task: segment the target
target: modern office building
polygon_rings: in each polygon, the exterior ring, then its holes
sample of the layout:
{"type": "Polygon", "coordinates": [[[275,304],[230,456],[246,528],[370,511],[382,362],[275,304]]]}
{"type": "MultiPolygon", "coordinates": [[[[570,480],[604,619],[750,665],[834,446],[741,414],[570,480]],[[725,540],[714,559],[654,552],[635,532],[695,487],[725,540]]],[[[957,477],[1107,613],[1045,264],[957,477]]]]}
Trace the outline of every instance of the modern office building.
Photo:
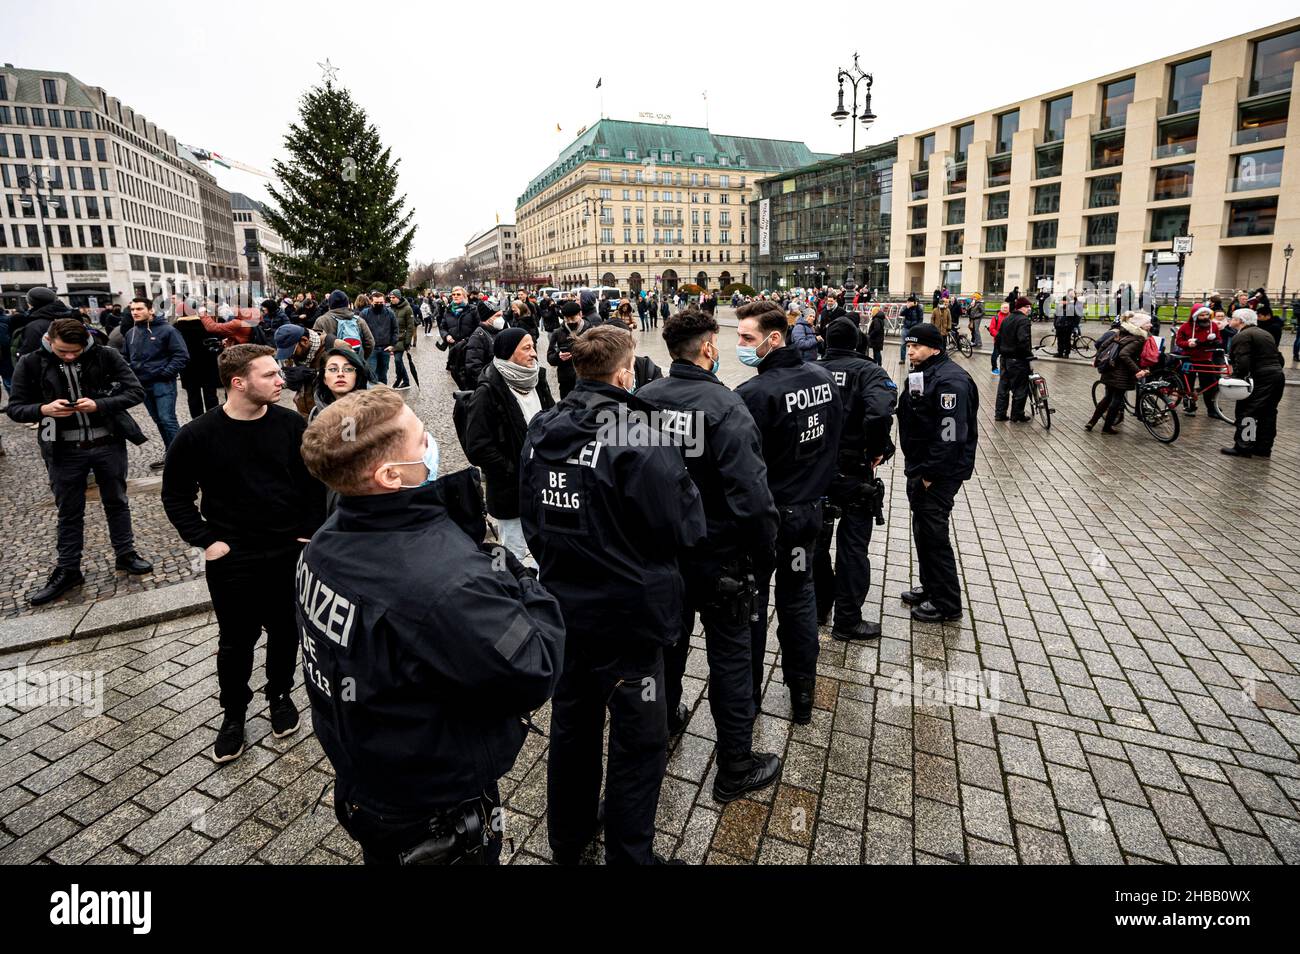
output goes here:
{"type": "Polygon", "coordinates": [[[1281,286],[1288,245],[1300,244],[1300,27],[1300,17],[899,137],[893,176],[893,238],[888,260],[891,292],[927,292],[941,284],[954,291],[996,293],[1049,286],[1058,293],[1091,285],[1145,282],[1152,253],[1171,253],[1174,238],[1190,236],[1193,246],[1182,276],[1183,291],[1281,286]]]}
{"type": "Polygon", "coordinates": [[[100,88],[88,85],[65,72],[16,68],[5,63],[0,74],[0,303],[16,306],[29,288],[52,283],[73,306],[123,302],[136,295],[190,294],[207,269],[199,185],[180,154],[174,137],[100,88]]]}
{"type": "Polygon", "coordinates": [[[203,299],[218,302],[234,300],[239,287],[239,265],[236,251],[231,194],[219,186],[214,176],[203,167],[192,153],[182,145],[180,151],[188,172],[194,177],[199,187],[206,267],[200,274],[199,293],[203,299]]]}
{"type": "Polygon", "coordinates": [[[481,284],[491,288],[501,284],[513,285],[525,280],[520,269],[522,258],[518,245],[516,225],[510,223],[495,225],[472,236],[465,244],[465,259],[481,277],[481,284]]]}
{"type": "Polygon", "coordinates": [[[231,193],[232,215],[235,233],[235,242],[240,282],[244,292],[252,301],[280,294],[268,261],[269,253],[282,253],[285,249],[283,242],[266,221],[261,203],[241,193],[231,193]]]}
{"type": "Polygon", "coordinates": [[[851,157],[845,155],[758,181],[758,197],[749,203],[750,221],[757,223],[750,236],[755,288],[761,291],[844,283],[852,271],[856,283],[864,289],[885,292],[890,288],[891,223],[893,211],[893,173],[897,157],[894,142],[861,149],[851,157]],[[853,243],[849,241],[848,199],[851,187],[854,196],[853,243]]]}
{"type": "Polygon", "coordinates": [[[660,287],[671,289],[690,282],[714,289],[751,278],[749,205],[759,176],[806,166],[828,156],[815,154],[802,142],[719,135],[704,128],[602,119],[578,135],[542,173],[535,177],[517,201],[516,219],[524,257],[533,276],[560,287],[603,284],[635,292],[660,287]]]}

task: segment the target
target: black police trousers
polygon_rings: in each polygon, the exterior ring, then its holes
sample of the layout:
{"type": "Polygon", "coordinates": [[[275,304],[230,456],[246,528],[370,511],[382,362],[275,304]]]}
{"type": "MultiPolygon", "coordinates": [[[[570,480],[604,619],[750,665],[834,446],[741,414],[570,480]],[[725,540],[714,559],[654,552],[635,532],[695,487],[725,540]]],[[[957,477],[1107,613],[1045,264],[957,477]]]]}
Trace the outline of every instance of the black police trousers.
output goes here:
{"type": "Polygon", "coordinates": [[[674,713],[682,697],[682,682],[697,611],[703,625],[709,674],[709,706],[717,732],[718,761],[726,763],[738,761],[751,754],[753,726],[756,712],[753,699],[750,634],[748,613],[738,620],[726,607],[718,605],[711,593],[692,593],[689,586],[683,612],[681,637],[675,645],[665,648],[664,656],[667,702],[666,713],[674,713]]]}
{"type": "Polygon", "coordinates": [[[825,618],[834,605],[834,628],[843,631],[856,629],[862,620],[862,607],[869,590],[870,580],[869,546],[873,528],[873,518],[866,508],[854,501],[853,489],[863,483],[860,479],[840,476],[832,487],[831,502],[842,509],[837,528],[835,519],[824,517],[818,544],[814,572],[818,617],[825,618]],[[830,547],[832,536],[836,543],[836,556],[832,567],[830,547]]]}
{"type": "Polygon", "coordinates": [[[247,552],[237,543],[226,556],[205,563],[206,581],[219,628],[217,658],[219,701],[224,711],[244,712],[254,696],[249,685],[254,661],[254,650],[264,627],[267,633],[265,660],[267,700],[273,700],[292,690],[297,662],[298,637],[296,615],[295,572],[302,545],[297,543],[276,552],[247,552]]]}
{"type": "Polygon", "coordinates": [[[952,615],[961,612],[961,596],[954,553],[950,540],[949,519],[961,481],[953,479],[935,480],[927,490],[919,476],[907,478],[907,492],[912,514],[913,537],[916,550],[920,586],[929,601],[943,614],[952,615]]]}
{"type": "Polygon", "coordinates": [[[1030,367],[1027,359],[1008,356],[1004,354],[1001,359],[1001,374],[999,380],[995,406],[995,419],[1006,419],[1008,412],[1008,405],[1010,402],[1010,417],[1015,418],[1025,417],[1025,407],[1028,396],[1030,367]]]}
{"type": "Polygon", "coordinates": [[[1269,372],[1253,375],[1253,391],[1250,396],[1236,403],[1236,427],[1234,443],[1237,448],[1264,455],[1270,454],[1275,440],[1277,428],[1278,406],[1285,390],[1285,378],[1280,369],[1275,372],[1269,372]]]}
{"type": "Polygon", "coordinates": [[[607,864],[653,864],[654,822],[666,764],[667,722],[662,647],[656,644],[616,642],[613,634],[568,631],[562,673],[553,698],[547,780],[549,842],[557,863],[574,863],[597,830],[602,768],[601,748],[606,710],[611,718],[605,781],[605,851],[607,864]]]}
{"type": "MultiPolygon", "coordinates": [[[[431,837],[430,823],[434,815],[412,821],[389,819],[363,809],[351,811],[343,794],[335,788],[335,813],[341,825],[362,848],[363,863],[367,865],[398,865],[402,854],[412,850],[431,837]]],[[[452,865],[498,865],[502,844],[502,833],[499,821],[505,817],[499,810],[500,802],[498,785],[494,782],[483,793],[483,808],[488,817],[484,830],[485,841],[462,845],[441,863],[452,865]]]]}
{"type": "Polygon", "coordinates": [[[778,620],[777,635],[782,655],[783,675],[788,686],[793,679],[815,679],[819,647],[813,572],[816,545],[822,522],[821,500],[777,507],[780,519],[775,555],[757,554],[754,559],[754,573],[757,589],[754,615],[751,621],[751,663],[753,675],[753,695],[756,712],[761,708],[764,660],[768,622],[769,587],[775,570],[775,601],[778,620]]]}

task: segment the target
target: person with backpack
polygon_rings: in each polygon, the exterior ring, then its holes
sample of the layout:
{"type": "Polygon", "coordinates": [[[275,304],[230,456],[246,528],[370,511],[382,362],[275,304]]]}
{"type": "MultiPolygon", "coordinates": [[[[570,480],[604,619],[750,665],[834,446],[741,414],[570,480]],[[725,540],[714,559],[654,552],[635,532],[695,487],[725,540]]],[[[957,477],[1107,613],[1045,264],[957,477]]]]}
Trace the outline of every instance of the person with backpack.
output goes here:
{"type": "Polygon", "coordinates": [[[375,348],[375,339],[369,326],[364,319],[358,317],[350,306],[346,293],[336,289],[330,293],[326,303],[328,310],[316,319],[311,330],[332,336],[340,342],[352,348],[369,364],[368,358],[375,348]]]}
{"type": "Polygon", "coordinates": [[[1139,365],[1143,348],[1150,335],[1151,318],[1144,313],[1128,311],[1122,316],[1119,330],[1108,330],[1097,342],[1094,363],[1106,388],[1106,394],[1098,403],[1090,420],[1084,427],[1089,432],[1105,416],[1103,433],[1117,434],[1116,426],[1125,407],[1125,393],[1137,387],[1137,382],[1150,373],[1139,365]]]}
{"type": "Polygon", "coordinates": [[[520,521],[519,486],[520,455],[529,424],[537,414],[554,406],[555,402],[547,382],[545,371],[538,363],[534,338],[523,329],[515,327],[500,331],[492,342],[493,358],[481,375],[468,407],[465,421],[464,448],[467,460],[482,471],[486,484],[487,511],[497,522],[500,542],[522,561],[528,561],[528,551],[520,521]]]}

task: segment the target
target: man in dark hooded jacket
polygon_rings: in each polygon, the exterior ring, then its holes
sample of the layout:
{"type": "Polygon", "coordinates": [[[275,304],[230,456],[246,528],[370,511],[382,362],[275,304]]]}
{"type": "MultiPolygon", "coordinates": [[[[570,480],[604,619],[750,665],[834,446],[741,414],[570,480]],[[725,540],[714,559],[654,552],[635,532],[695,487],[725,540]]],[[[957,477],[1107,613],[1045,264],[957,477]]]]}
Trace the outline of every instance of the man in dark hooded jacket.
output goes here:
{"type": "Polygon", "coordinates": [[[27,295],[29,310],[26,321],[22,326],[22,334],[16,347],[15,362],[24,355],[40,350],[42,346],[42,340],[52,321],[62,318],[77,318],[78,314],[57,298],[55,290],[44,287],[37,287],[30,290],[27,295]]]}
{"type": "Polygon", "coordinates": [[[594,327],[604,323],[606,319],[601,314],[598,305],[598,298],[595,292],[586,290],[579,293],[579,303],[583,320],[590,326],[594,327]]]}
{"type": "Polygon", "coordinates": [[[460,382],[465,389],[474,389],[484,368],[491,364],[493,357],[493,343],[497,333],[505,327],[505,320],[503,315],[486,302],[481,302],[478,307],[480,320],[480,325],[470,337],[466,345],[463,374],[460,382]]]}
{"type": "Polygon", "coordinates": [[[629,331],[605,325],[583,333],[572,345],[579,384],[562,402],[532,419],[521,455],[520,501],[523,532],[540,568],[540,581],[559,602],[567,630],[563,669],[553,702],[548,770],[548,836],[556,862],[575,863],[597,830],[605,712],[610,712],[610,736],[605,793],[605,855],[608,864],[652,864],[660,861],[654,853],[655,817],[666,761],[667,721],[663,648],[679,639],[684,588],[677,564],[682,551],[705,540],[707,528],[699,493],[686,469],[680,449],[654,439],[648,423],[653,408],[627,392],[633,386],[635,346],[629,331]]]}
{"type": "Polygon", "coordinates": [[[558,329],[549,336],[547,359],[548,363],[557,369],[556,377],[561,400],[573,389],[576,382],[576,376],[571,359],[571,346],[574,339],[590,327],[580,315],[580,306],[572,300],[567,300],[560,305],[562,321],[558,329]]]}

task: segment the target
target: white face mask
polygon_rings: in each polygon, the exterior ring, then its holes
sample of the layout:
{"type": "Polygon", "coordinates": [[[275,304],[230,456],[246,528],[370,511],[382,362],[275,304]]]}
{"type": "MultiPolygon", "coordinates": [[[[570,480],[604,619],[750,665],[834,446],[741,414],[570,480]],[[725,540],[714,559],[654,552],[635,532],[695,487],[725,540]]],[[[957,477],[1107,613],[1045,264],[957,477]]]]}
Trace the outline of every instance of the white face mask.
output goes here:
{"type": "Polygon", "coordinates": [[[502,330],[505,326],[505,319],[499,316],[490,320],[490,325],[497,330],[502,330]]]}

